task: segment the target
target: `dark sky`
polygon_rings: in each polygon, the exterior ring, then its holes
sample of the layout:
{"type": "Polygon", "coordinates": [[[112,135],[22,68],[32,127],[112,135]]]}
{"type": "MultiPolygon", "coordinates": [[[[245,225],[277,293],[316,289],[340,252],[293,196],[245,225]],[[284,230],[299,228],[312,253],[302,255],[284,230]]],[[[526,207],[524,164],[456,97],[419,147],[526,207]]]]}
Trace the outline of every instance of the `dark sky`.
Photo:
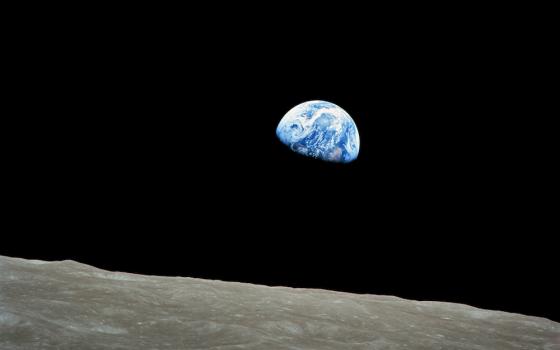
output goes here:
{"type": "Polygon", "coordinates": [[[558,290],[549,227],[553,212],[546,202],[548,166],[543,158],[539,128],[530,117],[531,98],[521,90],[523,77],[507,50],[507,36],[401,19],[341,30],[325,28],[257,36],[262,22],[203,35],[182,23],[162,29],[127,26],[114,30],[57,30],[24,34],[31,39],[18,54],[14,71],[19,76],[13,88],[20,108],[15,114],[5,158],[9,206],[0,254],[43,259],[73,259],[107,269],[151,274],[176,275],[392,295],[408,298],[450,301],[559,319],[552,310],[558,290]],[[361,139],[359,160],[347,165],[329,164],[295,155],[276,139],[275,128],[282,116],[297,103],[317,99],[332,101],[345,109],[356,121],[361,139]]]}

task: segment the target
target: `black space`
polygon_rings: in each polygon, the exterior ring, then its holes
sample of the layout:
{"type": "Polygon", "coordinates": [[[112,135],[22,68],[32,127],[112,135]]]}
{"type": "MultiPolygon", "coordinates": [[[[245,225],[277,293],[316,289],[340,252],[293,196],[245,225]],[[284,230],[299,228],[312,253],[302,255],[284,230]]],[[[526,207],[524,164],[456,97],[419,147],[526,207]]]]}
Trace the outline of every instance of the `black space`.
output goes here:
{"type": "Polygon", "coordinates": [[[377,13],[362,21],[340,14],[347,21],[306,27],[302,18],[232,20],[215,31],[175,15],[173,19],[126,16],[108,20],[75,18],[64,24],[51,22],[23,33],[10,70],[17,77],[11,89],[18,107],[8,113],[14,124],[7,131],[3,165],[6,207],[0,254],[38,259],[72,259],[106,269],[150,274],[186,276],[299,287],[311,287],[463,303],[481,307],[560,319],[553,309],[559,294],[551,228],[554,210],[549,204],[549,183],[542,128],[530,112],[535,104],[526,87],[513,41],[520,40],[514,29],[470,18],[454,26],[457,19],[394,14],[377,13]],[[282,145],[275,136],[276,124],[295,104],[316,99],[331,101],[344,108],[356,121],[362,142],[358,160],[348,165],[335,165],[301,157],[282,145]]]}

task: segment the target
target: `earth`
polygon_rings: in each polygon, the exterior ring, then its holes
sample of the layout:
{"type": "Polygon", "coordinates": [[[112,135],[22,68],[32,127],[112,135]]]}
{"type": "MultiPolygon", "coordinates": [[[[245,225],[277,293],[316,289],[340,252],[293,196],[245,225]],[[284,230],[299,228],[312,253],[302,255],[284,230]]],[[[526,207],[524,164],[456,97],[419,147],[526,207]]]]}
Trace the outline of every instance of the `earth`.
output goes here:
{"type": "Polygon", "coordinates": [[[309,101],[300,104],[291,109],[281,120],[277,128],[276,133],[281,142],[288,146],[294,151],[300,154],[330,162],[343,163],[348,163],[356,159],[359,153],[360,141],[356,124],[347,112],[335,104],[324,101],[309,101]]]}

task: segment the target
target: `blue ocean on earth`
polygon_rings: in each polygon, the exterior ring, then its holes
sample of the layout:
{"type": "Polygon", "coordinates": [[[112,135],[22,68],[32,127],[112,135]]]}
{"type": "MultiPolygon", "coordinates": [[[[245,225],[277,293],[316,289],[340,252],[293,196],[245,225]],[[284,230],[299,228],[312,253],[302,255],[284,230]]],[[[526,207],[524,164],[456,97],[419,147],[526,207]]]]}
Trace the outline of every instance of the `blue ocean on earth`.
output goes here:
{"type": "Polygon", "coordinates": [[[294,151],[300,154],[330,162],[343,163],[348,163],[356,159],[359,153],[360,141],[358,131],[355,123],[348,113],[338,106],[332,103],[324,101],[308,101],[291,108],[281,120],[277,128],[276,133],[281,142],[288,146],[294,151]]]}

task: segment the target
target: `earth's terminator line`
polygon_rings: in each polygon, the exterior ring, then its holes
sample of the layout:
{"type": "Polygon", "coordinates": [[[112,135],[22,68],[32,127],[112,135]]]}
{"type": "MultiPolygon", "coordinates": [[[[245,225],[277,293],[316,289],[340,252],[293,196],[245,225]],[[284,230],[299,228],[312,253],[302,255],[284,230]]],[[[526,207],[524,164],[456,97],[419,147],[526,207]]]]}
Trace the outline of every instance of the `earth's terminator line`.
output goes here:
{"type": "Polygon", "coordinates": [[[288,146],[294,151],[303,155],[331,162],[342,163],[348,163],[356,159],[359,152],[360,140],[357,128],[355,123],[348,113],[338,106],[332,103],[324,101],[308,101],[296,106],[286,113],[278,125],[276,133],[281,142],[288,146]]]}

